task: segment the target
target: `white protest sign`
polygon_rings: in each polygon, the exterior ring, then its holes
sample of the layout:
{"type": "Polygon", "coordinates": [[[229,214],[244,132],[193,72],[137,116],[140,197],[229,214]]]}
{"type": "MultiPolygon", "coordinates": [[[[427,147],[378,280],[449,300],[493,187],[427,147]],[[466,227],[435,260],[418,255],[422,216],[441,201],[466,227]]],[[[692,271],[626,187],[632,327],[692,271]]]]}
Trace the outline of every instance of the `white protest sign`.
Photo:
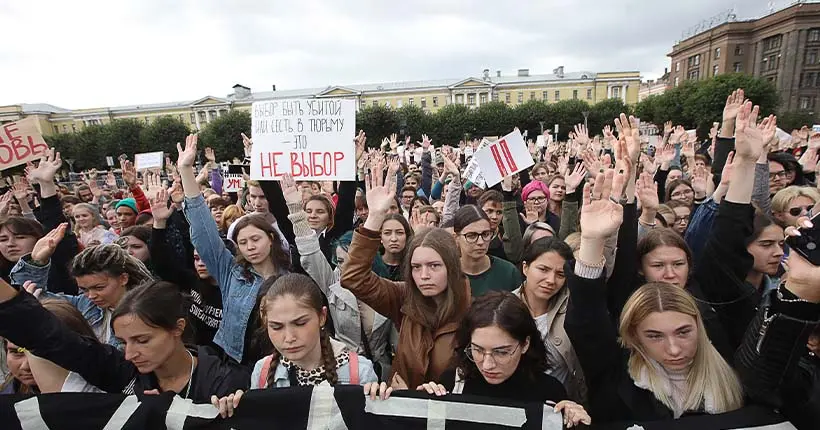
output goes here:
{"type": "Polygon", "coordinates": [[[223,185],[224,191],[231,193],[234,192],[240,192],[244,187],[245,182],[241,174],[225,174],[223,185]]]}
{"type": "Polygon", "coordinates": [[[539,135],[536,140],[536,146],[540,148],[547,146],[547,142],[544,136],[545,135],[539,135]]]}
{"type": "Polygon", "coordinates": [[[164,157],[164,152],[151,152],[149,153],[141,153],[135,154],[135,168],[139,171],[149,169],[161,169],[163,165],[164,157]]]}
{"type": "Polygon", "coordinates": [[[517,128],[511,133],[492,143],[487,147],[478,151],[473,158],[477,160],[479,168],[486,182],[487,186],[492,186],[500,182],[504,178],[532,166],[534,162],[524,141],[523,137],[517,128]]]}
{"type": "Polygon", "coordinates": [[[470,152],[471,157],[467,167],[466,168],[463,175],[466,178],[472,183],[482,188],[486,186],[484,178],[481,173],[478,163],[474,155],[480,150],[489,146],[491,142],[487,139],[485,137],[475,150],[470,146],[466,146],[465,150],[470,152]]]}
{"type": "Polygon", "coordinates": [[[296,180],[354,180],[356,171],[355,154],[355,100],[332,99],[294,100],[255,101],[252,106],[252,134],[253,142],[250,177],[256,180],[276,180],[286,173],[291,174],[296,180]]]}

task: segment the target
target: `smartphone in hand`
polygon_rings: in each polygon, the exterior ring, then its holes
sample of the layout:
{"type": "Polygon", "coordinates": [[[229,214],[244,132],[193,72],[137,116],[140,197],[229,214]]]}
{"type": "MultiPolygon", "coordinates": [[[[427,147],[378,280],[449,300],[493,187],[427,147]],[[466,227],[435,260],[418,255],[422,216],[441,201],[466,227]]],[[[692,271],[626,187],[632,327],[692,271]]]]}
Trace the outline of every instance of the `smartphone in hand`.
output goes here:
{"type": "Polygon", "coordinates": [[[786,239],[786,243],[792,252],[797,252],[804,258],[815,266],[820,266],[820,213],[813,216],[811,220],[813,228],[800,228],[801,236],[791,236],[786,239]]]}

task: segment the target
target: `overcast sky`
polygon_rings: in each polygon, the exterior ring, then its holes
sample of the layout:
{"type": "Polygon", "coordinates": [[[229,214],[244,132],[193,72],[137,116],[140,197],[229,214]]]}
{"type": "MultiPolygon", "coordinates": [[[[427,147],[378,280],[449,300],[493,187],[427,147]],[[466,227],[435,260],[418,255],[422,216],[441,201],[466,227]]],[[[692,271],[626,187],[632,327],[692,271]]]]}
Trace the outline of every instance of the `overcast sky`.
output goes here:
{"type": "MultiPolygon", "coordinates": [[[[567,72],[639,70],[645,78],[656,78],[670,64],[666,55],[685,30],[733,6],[740,20],[765,15],[769,0],[697,0],[675,1],[649,0],[407,0],[400,2],[377,0],[181,0],[177,1],[157,0],[0,0],[0,105],[20,103],[48,103],[69,109],[190,100],[208,95],[225,96],[236,82],[258,91],[268,91],[274,83],[280,90],[333,85],[479,76],[484,68],[512,75],[519,68],[529,68],[532,74],[548,73],[562,64],[567,72]]],[[[775,7],[787,6],[793,0],[777,0],[775,7]]]]}

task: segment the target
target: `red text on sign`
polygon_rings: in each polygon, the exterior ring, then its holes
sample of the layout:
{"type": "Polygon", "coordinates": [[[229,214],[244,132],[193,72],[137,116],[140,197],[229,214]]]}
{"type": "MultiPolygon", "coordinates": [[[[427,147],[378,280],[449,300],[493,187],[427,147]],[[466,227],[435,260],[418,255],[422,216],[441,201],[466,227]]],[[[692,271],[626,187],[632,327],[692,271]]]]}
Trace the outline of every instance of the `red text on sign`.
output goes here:
{"type": "Polygon", "coordinates": [[[290,171],[280,165],[282,152],[264,152],[260,154],[260,173],[263,178],[282,176],[285,173],[290,173],[294,178],[305,177],[320,177],[324,176],[329,177],[337,176],[339,163],[344,160],[345,156],[344,152],[293,152],[289,154],[290,162],[290,171]]]}
{"type": "Polygon", "coordinates": [[[8,164],[14,161],[27,159],[32,156],[38,156],[48,149],[47,145],[35,141],[32,136],[22,136],[15,134],[19,131],[16,123],[10,123],[3,126],[3,134],[0,138],[0,164],[8,164]]]}
{"type": "Polygon", "coordinates": [[[503,162],[499,153],[498,146],[493,144],[490,148],[493,158],[496,163],[498,169],[501,176],[504,177],[508,176],[507,169],[503,162]]]}

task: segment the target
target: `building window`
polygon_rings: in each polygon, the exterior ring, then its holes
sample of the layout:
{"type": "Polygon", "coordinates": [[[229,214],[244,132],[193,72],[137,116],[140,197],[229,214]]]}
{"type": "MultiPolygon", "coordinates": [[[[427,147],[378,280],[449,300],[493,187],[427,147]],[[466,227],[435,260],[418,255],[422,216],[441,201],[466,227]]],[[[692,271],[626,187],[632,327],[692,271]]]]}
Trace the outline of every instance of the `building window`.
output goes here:
{"type": "Polygon", "coordinates": [[[530,92],[530,100],[535,100],[536,92],[532,91],[534,92],[530,92]]]}
{"type": "Polygon", "coordinates": [[[464,104],[464,95],[462,94],[457,94],[456,97],[456,103],[459,104],[464,104]]]}
{"type": "Polygon", "coordinates": [[[713,65],[713,69],[712,72],[713,76],[717,76],[719,71],[719,65],[713,65]]]}
{"type": "Polygon", "coordinates": [[[679,84],[679,77],[675,77],[674,80],[674,85],[676,88],[679,84]]]}
{"type": "Polygon", "coordinates": [[[799,100],[799,108],[804,110],[809,109],[810,105],[810,98],[806,96],[801,96],[799,100]]]}
{"type": "Polygon", "coordinates": [[[801,78],[801,87],[814,87],[815,85],[816,75],[818,75],[814,72],[804,72],[801,78]]]}
{"type": "Polygon", "coordinates": [[[698,80],[699,78],[699,69],[693,69],[688,72],[687,79],[692,80],[698,80]]]}
{"type": "Polygon", "coordinates": [[[204,111],[199,111],[198,114],[200,121],[203,122],[206,120],[206,115],[204,111]]]}
{"type": "Polygon", "coordinates": [[[735,73],[738,73],[742,71],[742,66],[740,62],[735,62],[733,65],[733,69],[735,73]]]}
{"type": "Polygon", "coordinates": [[[149,124],[150,123],[150,119],[147,115],[145,118],[144,116],[144,120],[146,124],[149,124]]]}
{"type": "Polygon", "coordinates": [[[487,95],[486,93],[482,93],[479,95],[479,99],[481,104],[485,104],[487,101],[487,95]]]}
{"type": "Polygon", "coordinates": [[[587,100],[591,100],[592,98],[592,89],[587,89],[586,92],[586,98],[587,100]]]}
{"type": "Polygon", "coordinates": [[[178,118],[180,122],[184,122],[184,115],[179,113],[178,118]]]}
{"type": "Polygon", "coordinates": [[[689,68],[697,66],[701,65],[700,64],[700,54],[695,54],[697,55],[691,56],[687,59],[688,65],[689,68]]]}
{"type": "Polygon", "coordinates": [[[820,41],[820,29],[811,29],[809,32],[808,37],[808,41],[811,42],[816,42],[820,41]]]}
{"type": "Polygon", "coordinates": [[[744,48],[740,45],[736,45],[734,52],[734,55],[737,56],[742,56],[744,52],[743,49],[744,48]]]}
{"type": "Polygon", "coordinates": [[[68,126],[64,124],[62,127],[63,127],[63,132],[66,133],[68,132],[67,127],[68,126]]]}
{"type": "Polygon", "coordinates": [[[378,106],[378,102],[377,100],[373,100],[372,102],[372,106],[374,107],[378,106]]]}
{"type": "Polygon", "coordinates": [[[559,90],[555,90],[554,93],[554,101],[559,101],[560,97],[560,92],[559,90]]]}
{"type": "Polygon", "coordinates": [[[469,106],[475,105],[476,101],[476,99],[475,94],[468,94],[468,105],[471,105],[469,106]]]}
{"type": "Polygon", "coordinates": [[[611,98],[620,98],[621,96],[621,88],[619,87],[612,87],[611,90],[611,98]]]}
{"type": "Polygon", "coordinates": [[[505,102],[506,104],[510,104],[511,102],[511,95],[508,91],[506,94],[505,92],[505,102]]]}
{"type": "Polygon", "coordinates": [[[542,94],[542,100],[547,101],[548,99],[548,91],[543,91],[542,94]]]}
{"type": "Polygon", "coordinates": [[[815,64],[817,63],[818,55],[818,51],[816,50],[808,50],[806,56],[806,64],[811,65],[815,64]]]}
{"type": "Polygon", "coordinates": [[[573,90],[573,99],[578,99],[578,90],[573,90]]]}
{"type": "Polygon", "coordinates": [[[55,135],[56,134],[59,134],[59,128],[58,126],[53,126],[55,135]]]}
{"type": "Polygon", "coordinates": [[[76,124],[74,123],[71,124],[72,132],[76,132],[76,124]]]}
{"type": "Polygon", "coordinates": [[[676,64],[675,71],[678,72],[680,71],[680,64],[679,60],[676,64]]]}
{"type": "Polygon", "coordinates": [[[414,104],[414,98],[412,97],[411,96],[408,100],[408,104],[409,106],[413,106],[414,104]]]}
{"type": "Polygon", "coordinates": [[[719,59],[721,55],[721,48],[719,47],[717,48],[715,48],[715,54],[714,58],[717,59],[719,59]]]}
{"type": "Polygon", "coordinates": [[[762,65],[761,70],[766,71],[770,71],[778,69],[779,57],[776,53],[767,57],[763,58],[763,61],[762,65]]]}
{"type": "Polygon", "coordinates": [[[359,104],[359,108],[365,108],[366,106],[366,100],[362,99],[360,99],[359,104]]]}
{"type": "Polygon", "coordinates": [[[403,100],[399,99],[397,101],[397,107],[400,108],[403,106],[403,100]]]}
{"type": "Polygon", "coordinates": [[[389,100],[385,101],[385,102],[384,106],[389,108],[390,106],[391,108],[391,104],[389,100]]]}
{"type": "Polygon", "coordinates": [[[438,97],[436,96],[435,95],[432,99],[432,103],[433,107],[438,107],[438,97]]]}
{"type": "Polygon", "coordinates": [[[422,109],[426,109],[427,108],[427,104],[425,96],[420,99],[420,104],[422,109]]]}
{"type": "Polygon", "coordinates": [[[195,113],[190,113],[190,122],[191,124],[195,124],[196,120],[195,119],[195,113]]]}
{"type": "Polygon", "coordinates": [[[499,99],[499,94],[496,92],[492,92],[492,96],[491,97],[492,101],[497,102],[499,99]]]}
{"type": "Polygon", "coordinates": [[[767,38],[762,41],[763,51],[775,50],[780,48],[782,44],[782,35],[776,35],[767,38]]]}
{"type": "Polygon", "coordinates": [[[212,121],[216,119],[217,117],[217,112],[215,111],[208,111],[209,121],[212,121]]]}
{"type": "Polygon", "coordinates": [[[518,103],[523,103],[524,93],[522,92],[518,92],[518,103]]]}

